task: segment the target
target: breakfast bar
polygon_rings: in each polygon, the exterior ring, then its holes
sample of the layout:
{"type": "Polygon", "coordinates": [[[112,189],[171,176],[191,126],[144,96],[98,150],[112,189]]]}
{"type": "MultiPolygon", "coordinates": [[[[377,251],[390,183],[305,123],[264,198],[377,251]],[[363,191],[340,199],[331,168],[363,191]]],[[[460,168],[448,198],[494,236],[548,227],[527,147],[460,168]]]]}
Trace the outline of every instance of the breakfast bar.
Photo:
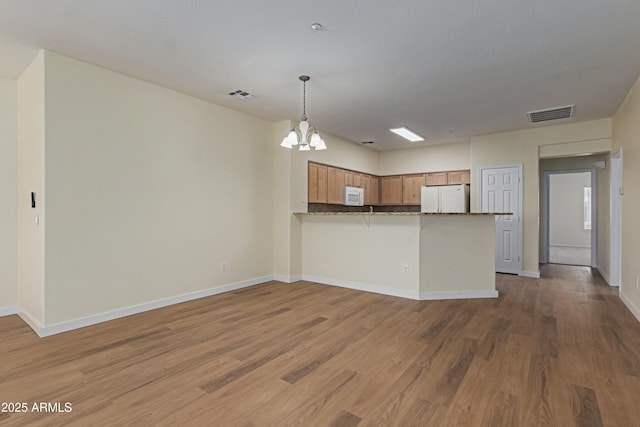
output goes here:
{"type": "Polygon", "coordinates": [[[303,279],[326,284],[420,300],[475,298],[494,298],[499,295],[495,287],[495,217],[506,213],[483,213],[363,212],[319,212],[315,213],[295,213],[301,223],[301,267],[303,279]]]}

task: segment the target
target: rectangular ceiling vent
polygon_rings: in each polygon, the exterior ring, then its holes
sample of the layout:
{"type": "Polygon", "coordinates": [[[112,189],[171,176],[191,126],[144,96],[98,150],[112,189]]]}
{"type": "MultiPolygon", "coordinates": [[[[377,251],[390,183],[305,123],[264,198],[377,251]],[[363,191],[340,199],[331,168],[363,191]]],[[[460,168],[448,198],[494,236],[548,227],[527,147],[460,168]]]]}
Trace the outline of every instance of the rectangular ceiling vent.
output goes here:
{"type": "Polygon", "coordinates": [[[575,104],[567,106],[535,111],[527,113],[528,118],[530,123],[536,123],[554,120],[569,118],[573,117],[574,112],[575,104]]]}
{"type": "Polygon", "coordinates": [[[245,91],[241,90],[235,90],[237,91],[233,91],[228,94],[229,95],[237,99],[244,100],[252,99],[253,95],[245,91]]]}

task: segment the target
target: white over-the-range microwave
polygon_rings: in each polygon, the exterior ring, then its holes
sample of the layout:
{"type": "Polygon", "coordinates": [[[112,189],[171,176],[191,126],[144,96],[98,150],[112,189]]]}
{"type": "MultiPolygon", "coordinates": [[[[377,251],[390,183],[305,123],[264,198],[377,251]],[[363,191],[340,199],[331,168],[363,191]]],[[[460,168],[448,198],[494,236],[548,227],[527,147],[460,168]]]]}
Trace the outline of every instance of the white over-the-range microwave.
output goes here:
{"type": "Polygon", "coordinates": [[[349,206],[364,206],[364,190],[363,188],[344,186],[344,205],[349,206]]]}

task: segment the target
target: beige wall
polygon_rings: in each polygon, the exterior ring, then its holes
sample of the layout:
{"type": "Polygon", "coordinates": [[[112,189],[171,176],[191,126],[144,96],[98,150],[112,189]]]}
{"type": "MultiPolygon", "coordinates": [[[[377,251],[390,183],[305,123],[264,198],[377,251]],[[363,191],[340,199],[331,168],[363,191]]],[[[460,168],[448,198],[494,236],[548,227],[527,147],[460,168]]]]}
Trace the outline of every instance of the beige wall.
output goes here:
{"type": "Polygon", "coordinates": [[[18,228],[17,217],[17,81],[0,76],[0,309],[17,306],[17,232],[18,228]]]}
{"type": "Polygon", "coordinates": [[[620,295],[635,312],[636,317],[640,318],[640,289],[636,286],[640,273],[640,221],[640,171],[640,110],[640,80],[638,80],[628,94],[613,118],[613,146],[615,151],[621,146],[623,150],[623,180],[624,194],[622,198],[622,255],[621,259],[622,267],[620,295]]]}
{"type": "Polygon", "coordinates": [[[46,218],[45,213],[44,147],[45,121],[45,101],[44,52],[41,51],[17,81],[18,180],[18,299],[19,311],[37,327],[45,324],[44,240],[46,218]],[[36,192],[36,210],[30,207],[30,192],[36,192]],[[39,225],[35,224],[36,215],[39,219],[39,225]]]}
{"type": "MultiPolygon", "coordinates": [[[[610,174],[610,153],[594,155],[543,159],[540,160],[540,174],[539,179],[540,193],[540,197],[543,198],[544,178],[544,172],[551,171],[585,169],[594,169],[596,161],[605,161],[605,169],[596,169],[596,240],[595,244],[596,248],[596,261],[597,267],[605,277],[609,277],[610,269],[610,174]]],[[[540,260],[544,254],[542,245],[543,239],[542,235],[543,231],[541,221],[540,232],[540,260]]],[[[544,206],[541,198],[540,207],[540,218],[542,218],[544,206]]]]}
{"type": "Polygon", "coordinates": [[[480,210],[480,185],[478,177],[480,168],[519,164],[523,165],[523,192],[522,196],[523,202],[523,268],[525,272],[535,273],[539,272],[539,196],[538,192],[539,174],[539,147],[560,144],[570,144],[557,151],[567,155],[588,154],[593,153],[594,145],[597,149],[606,151],[610,150],[611,127],[611,119],[604,119],[585,122],[545,127],[473,137],[471,139],[471,211],[480,210]],[[592,143],[596,140],[606,140],[597,144],[592,143]]]}
{"type": "Polygon", "coordinates": [[[191,97],[53,53],[46,52],[46,156],[47,214],[46,255],[46,321],[48,325],[151,301],[214,288],[227,284],[271,276],[273,272],[273,165],[272,152],[273,124],[191,97]],[[227,262],[228,271],[220,272],[220,263],[227,262]]]}
{"type": "Polygon", "coordinates": [[[461,170],[470,169],[470,143],[468,140],[453,143],[429,146],[426,147],[382,152],[380,154],[380,162],[379,175],[387,175],[456,170],[461,170]]]}
{"type": "Polygon", "coordinates": [[[324,216],[302,215],[302,271],[306,279],[375,291],[382,293],[417,299],[419,292],[420,218],[416,216],[324,216]],[[409,274],[404,274],[404,265],[409,265],[409,274]]]}
{"type": "Polygon", "coordinates": [[[491,216],[426,216],[422,221],[420,237],[420,293],[425,294],[436,292],[463,292],[468,293],[481,292],[490,293],[495,292],[495,253],[494,249],[495,235],[495,217],[491,216]]]}
{"type": "Polygon", "coordinates": [[[335,285],[416,299],[426,299],[484,297],[495,297],[495,255],[493,250],[495,238],[494,218],[490,216],[440,216],[350,215],[299,215],[302,223],[302,273],[304,279],[335,285]]]}

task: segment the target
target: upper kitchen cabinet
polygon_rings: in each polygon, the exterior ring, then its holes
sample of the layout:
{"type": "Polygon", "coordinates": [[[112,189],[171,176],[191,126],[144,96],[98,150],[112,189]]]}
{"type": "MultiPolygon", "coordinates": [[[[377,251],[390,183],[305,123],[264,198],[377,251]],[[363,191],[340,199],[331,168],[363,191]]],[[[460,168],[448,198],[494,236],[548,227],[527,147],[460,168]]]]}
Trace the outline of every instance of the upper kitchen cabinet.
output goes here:
{"type": "Polygon", "coordinates": [[[370,201],[369,205],[379,205],[380,203],[380,177],[375,176],[371,176],[371,182],[370,201]]]}
{"type": "Polygon", "coordinates": [[[327,182],[328,174],[328,166],[317,164],[309,162],[308,167],[308,203],[327,203],[328,199],[328,180],[327,182]]]}
{"type": "Polygon", "coordinates": [[[429,186],[444,185],[448,185],[448,179],[447,172],[436,172],[434,173],[429,173],[425,174],[425,185],[429,186]]]}
{"type": "Polygon", "coordinates": [[[346,170],[329,166],[327,168],[327,203],[334,204],[342,204],[344,200],[345,174],[346,170]]]}
{"type": "Polygon", "coordinates": [[[361,185],[364,190],[364,204],[366,205],[370,205],[372,204],[371,199],[371,176],[366,174],[360,174],[361,185]]]}
{"type": "Polygon", "coordinates": [[[379,205],[379,177],[366,174],[360,174],[361,181],[362,187],[364,190],[364,205],[379,205]]]}
{"type": "Polygon", "coordinates": [[[395,176],[384,176],[380,178],[381,195],[381,199],[380,201],[382,205],[403,205],[403,176],[399,175],[395,176]]]}
{"type": "Polygon", "coordinates": [[[409,175],[403,175],[403,205],[421,205],[421,187],[425,185],[425,174],[413,174],[409,175]]]}
{"type": "Polygon", "coordinates": [[[348,170],[344,170],[345,176],[345,186],[353,187],[364,188],[362,182],[362,174],[352,171],[348,170]]]}
{"type": "Polygon", "coordinates": [[[447,172],[447,184],[451,185],[462,184],[470,184],[470,170],[463,170],[459,171],[453,171],[447,172]]]}

